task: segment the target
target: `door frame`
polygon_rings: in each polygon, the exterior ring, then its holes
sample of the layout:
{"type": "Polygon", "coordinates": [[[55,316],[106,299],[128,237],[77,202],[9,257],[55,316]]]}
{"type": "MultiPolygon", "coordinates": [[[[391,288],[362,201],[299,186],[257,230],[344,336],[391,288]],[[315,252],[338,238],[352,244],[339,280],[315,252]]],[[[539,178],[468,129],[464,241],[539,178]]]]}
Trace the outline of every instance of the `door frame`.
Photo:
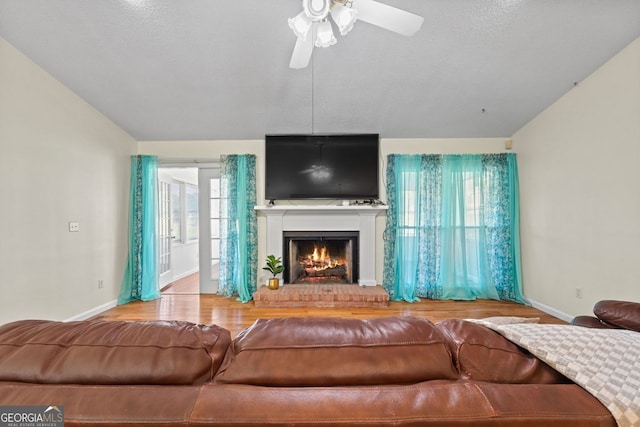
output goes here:
{"type": "MultiPolygon", "coordinates": [[[[214,287],[211,283],[204,280],[207,273],[210,278],[210,264],[209,271],[203,271],[203,264],[205,260],[210,261],[211,246],[209,242],[211,238],[210,221],[210,211],[209,200],[208,196],[205,203],[202,198],[209,194],[209,182],[205,191],[201,191],[200,184],[200,171],[210,169],[217,170],[219,176],[220,162],[218,159],[168,159],[158,158],[158,168],[198,168],[198,204],[199,226],[198,234],[199,238],[198,248],[199,268],[199,293],[213,293],[217,292],[217,279],[214,287]],[[203,246],[208,247],[203,254],[203,246]],[[206,223],[206,227],[202,226],[206,223]]],[[[159,285],[162,283],[159,278],[159,285]]],[[[158,264],[158,270],[161,265],[158,264]]]]}
{"type": "MultiPolygon", "coordinates": [[[[205,294],[213,294],[217,293],[219,285],[218,277],[212,274],[213,265],[212,242],[216,239],[212,233],[211,224],[214,219],[218,219],[219,215],[214,214],[211,210],[211,180],[220,177],[220,165],[216,164],[209,167],[201,167],[198,171],[199,205],[200,228],[199,233],[200,255],[199,259],[200,273],[199,277],[200,281],[200,293],[205,294]]],[[[219,233],[217,239],[219,242],[219,233]]]]}

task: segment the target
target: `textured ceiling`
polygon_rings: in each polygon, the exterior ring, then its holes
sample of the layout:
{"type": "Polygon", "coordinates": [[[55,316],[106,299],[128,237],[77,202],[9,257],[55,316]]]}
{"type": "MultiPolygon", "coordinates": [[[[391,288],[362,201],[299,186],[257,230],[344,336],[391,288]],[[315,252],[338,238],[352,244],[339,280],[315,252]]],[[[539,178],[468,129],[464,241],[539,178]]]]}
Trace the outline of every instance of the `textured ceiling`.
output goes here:
{"type": "Polygon", "coordinates": [[[508,137],[640,35],[640,0],[380,0],[425,17],[423,28],[409,39],[360,21],[332,47],[314,50],[311,66],[300,71],[287,68],[295,40],[286,20],[301,11],[301,0],[255,0],[235,1],[205,0],[0,0],[0,35],[138,140],[261,139],[265,133],[323,132],[379,132],[384,138],[463,137],[508,137]]]}

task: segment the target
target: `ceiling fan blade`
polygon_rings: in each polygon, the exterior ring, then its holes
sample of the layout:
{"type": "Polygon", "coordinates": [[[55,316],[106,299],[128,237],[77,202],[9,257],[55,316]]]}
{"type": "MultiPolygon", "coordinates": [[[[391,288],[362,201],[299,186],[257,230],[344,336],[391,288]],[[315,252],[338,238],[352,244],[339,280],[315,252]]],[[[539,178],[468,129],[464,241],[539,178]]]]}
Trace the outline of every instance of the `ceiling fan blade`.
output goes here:
{"type": "Polygon", "coordinates": [[[300,69],[305,68],[308,66],[313,50],[314,46],[312,37],[308,36],[305,40],[299,37],[297,38],[290,62],[289,67],[295,69],[300,69]]]}
{"type": "Polygon", "coordinates": [[[353,0],[353,8],[358,11],[357,19],[406,36],[410,36],[416,33],[421,27],[424,21],[423,17],[379,2],[372,0],[353,0]]]}

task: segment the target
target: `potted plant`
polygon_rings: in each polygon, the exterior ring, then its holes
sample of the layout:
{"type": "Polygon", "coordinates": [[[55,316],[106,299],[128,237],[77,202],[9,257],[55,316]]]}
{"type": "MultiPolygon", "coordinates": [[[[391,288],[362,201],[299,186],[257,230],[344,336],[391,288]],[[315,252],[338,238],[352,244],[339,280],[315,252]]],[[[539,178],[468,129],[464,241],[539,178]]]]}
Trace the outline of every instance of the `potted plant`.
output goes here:
{"type": "Polygon", "coordinates": [[[274,276],[270,279],[269,277],[268,288],[274,290],[279,288],[279,280],[276,276],[284,271],[284,267],[281,263],[281,257],[276,258],[274,255],[268,255],[266,261],[266,267],[263,267],[263,270],[269,271],[274,276]]]}

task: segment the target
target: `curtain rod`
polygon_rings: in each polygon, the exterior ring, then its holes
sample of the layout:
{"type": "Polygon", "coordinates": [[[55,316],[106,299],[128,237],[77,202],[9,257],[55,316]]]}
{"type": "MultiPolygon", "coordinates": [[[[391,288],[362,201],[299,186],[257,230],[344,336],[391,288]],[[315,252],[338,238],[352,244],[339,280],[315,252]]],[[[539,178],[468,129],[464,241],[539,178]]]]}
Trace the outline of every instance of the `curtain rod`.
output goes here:
{"type": "Polygon", "coordinates": [[[168,158],[158,157],[158,165],[166,166],[187,167],[220,167],[220,159],[204,158],[168,158]]]}

